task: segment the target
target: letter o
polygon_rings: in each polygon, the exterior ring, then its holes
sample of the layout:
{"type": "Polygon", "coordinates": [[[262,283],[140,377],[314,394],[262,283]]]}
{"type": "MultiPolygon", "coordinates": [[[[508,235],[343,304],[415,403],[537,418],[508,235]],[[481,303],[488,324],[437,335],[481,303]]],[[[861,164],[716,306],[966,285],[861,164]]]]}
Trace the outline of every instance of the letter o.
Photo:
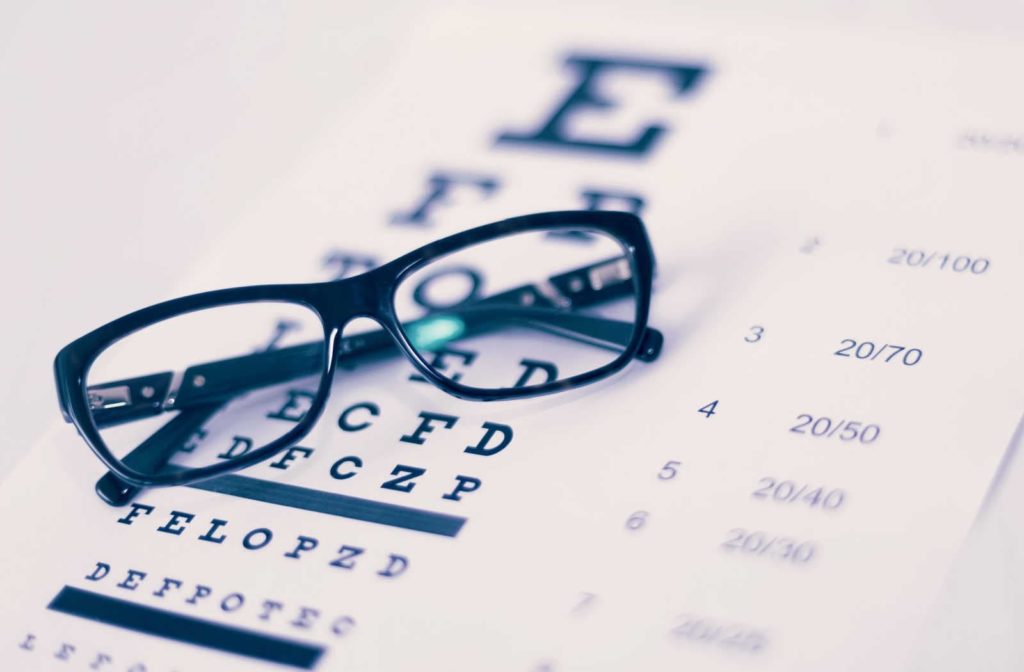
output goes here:
{"type": "Polygon", "coordinates": [[[268,528],[256,528],[247,533],[244,537],[242,541],[243,546],[248,550],[258,550],[266,546],[271,541],[273,534],[268,528]],[[263,539],[261,543],[253,542],[252,539],[255,535],[263,535],[263,539]]]}
{"type": "Polygon", "coordinates": [[[342,616],[335,620],[330,627],[330,631],[335,635],[339,637],[345,636],[356,624],[355,619],[349,616],[342,616]]]}
{"type": "Polygon", "coordinates": [[[413,299],[419,305],[430,310],[446,310],[463,304],[476,298],[482,285],[482,277],[475,269],[468,267],[454,267],[441,270],[426,277],[416,286],[413,292],[413,299]],[[470,282],[470,289],[465,297],[442,304],[432,304],[427,295],[428,286],[435,280],[447,275],[461,275],[468,278],[470,282]]]}
{"type": "Polygon", "coordinates": [[[239,593],[231,593],[222,600],[220,604],[221,609],[226,612],[232,612],[238,610],[243,605],[245,600],[243,595],[239,593]],[[232,603],[235,606],[231,606],[232,603]]]}

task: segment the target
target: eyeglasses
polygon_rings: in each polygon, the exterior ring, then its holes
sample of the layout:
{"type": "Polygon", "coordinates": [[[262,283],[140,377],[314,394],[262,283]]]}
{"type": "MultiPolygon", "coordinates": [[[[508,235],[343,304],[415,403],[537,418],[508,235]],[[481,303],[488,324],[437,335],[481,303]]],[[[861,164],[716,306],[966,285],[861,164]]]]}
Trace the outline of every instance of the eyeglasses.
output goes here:
{"type": "Polygon", "coordinates": [[[655,259],[641,219],[623,212],[571,211],[541,213],[504,220],[445,237],[361,275],[322,283],[255,286],[218,290],[167,301],[126,315],[79,338],[57,353],[55,371],[61,411],[110,471],[97,482],[98,495],[113,506],[127,503],[141,487],[188,484],[251,466],[294,445],[309,433],[326,406],[336,368],[368,365],[384,357],[403,353],[424,380],[459,398],[484,401],[523,398],[568,390],[608,377],[635,359],[654,361],[661,350],[662,334],[647,325],[655,259]],[[361,330],[349,328],[358,317],[369,317],[377,324],[361,330]]]}

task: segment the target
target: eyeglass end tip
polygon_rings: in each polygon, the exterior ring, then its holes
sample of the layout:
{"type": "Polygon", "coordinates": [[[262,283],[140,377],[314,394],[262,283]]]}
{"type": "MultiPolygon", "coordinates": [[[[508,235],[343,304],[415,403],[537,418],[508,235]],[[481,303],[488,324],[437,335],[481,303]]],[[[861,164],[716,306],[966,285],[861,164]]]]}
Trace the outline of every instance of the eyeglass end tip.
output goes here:
{"type": "Polygon", "coordinates": [[[97,494],[103,501],[112,506],[118,507],[127,505],[134,497],[138,493],[139,488],[123,482],[113,474],[109,472],[97,481],[95,489],[97,494]]]}
{"type": "Polygon", "coordinates": [[[661,352],[664,340],[663,334],[659,330],[649,327],[645,329],[636,358],[644,362],[653,362],[658,358],[661,352]]]}

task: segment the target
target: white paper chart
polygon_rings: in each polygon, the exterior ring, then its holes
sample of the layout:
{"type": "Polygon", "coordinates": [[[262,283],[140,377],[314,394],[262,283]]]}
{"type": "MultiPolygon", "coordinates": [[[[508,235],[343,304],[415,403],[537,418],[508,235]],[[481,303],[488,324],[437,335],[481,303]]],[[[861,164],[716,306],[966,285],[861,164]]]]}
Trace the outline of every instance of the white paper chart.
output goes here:
{"type": "MultiPolygon", "coordinates": [[[[10,545],[0,559],[2,654],[12,669],[176,671],[213,669],[774,670],[899,670],[1007,449],[1024,407],[1019,308],[1024,242],[1019,223],[1020,154],[1011,148],[1024,103],[1000,73],[1023,54],[1010,44],[971,44],[952,50],[943,39],[760,30],[595,16],[584,22],[551,21],[551,16],[481,14],[444,16],[422,30],[407,59],[360,109],[350,112],[237,223],[183,281],[183,293],[241,284],[320,280],[352,275],[443,235],[513,215],[564,209],[629,209],[646,221],[658,261],[651,324],[666,334],[662,357],[586,389],[536,400],[487,404],[459,401],[414,378],[409,364],[396,359],[339,371],[325,416],[300,446],[231,480],[143,492],[126,508],[109,508],[92,491],[103,469],[68,425],[53,428],[0,492],[10,545]]],[[[301,416],[309,392],[296,386],[257,413],[282,423],[301,416]]],[[[242,438],[209,432],[228,451],[242,438]]],[[[448,367],[474,366],[454,356],[448,367]]]]}

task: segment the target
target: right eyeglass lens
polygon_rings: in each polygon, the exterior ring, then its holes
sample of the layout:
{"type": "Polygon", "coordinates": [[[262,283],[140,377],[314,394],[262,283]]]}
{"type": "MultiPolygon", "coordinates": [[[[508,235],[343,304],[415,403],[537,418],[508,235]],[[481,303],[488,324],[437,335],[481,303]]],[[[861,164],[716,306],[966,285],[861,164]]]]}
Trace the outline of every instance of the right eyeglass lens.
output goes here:
{"type": "Polygon", "coordinates": [[[471,246],[437,259],[406,276],[395,291],[395,309],[409,344],[439,375],[466,387],[488,390],[530,388],[565,380],[606,366],[622,357],[636,330],[639,291],[629,253],[620,241],[600,231],[567,228],[510,235],[471,246]]]}
{"type": "Polygon", "coordinates": [[[234,461],[288,433],[303,415],[321,383],[325,349],[324,332],[319,317],[310,308],[292,303],[267,301],[222,306],[176,316],[141,329],[111,344],[96,357],[87,374],[87,404],[106,447],[126,466],[147,476],[234,461]]]}

